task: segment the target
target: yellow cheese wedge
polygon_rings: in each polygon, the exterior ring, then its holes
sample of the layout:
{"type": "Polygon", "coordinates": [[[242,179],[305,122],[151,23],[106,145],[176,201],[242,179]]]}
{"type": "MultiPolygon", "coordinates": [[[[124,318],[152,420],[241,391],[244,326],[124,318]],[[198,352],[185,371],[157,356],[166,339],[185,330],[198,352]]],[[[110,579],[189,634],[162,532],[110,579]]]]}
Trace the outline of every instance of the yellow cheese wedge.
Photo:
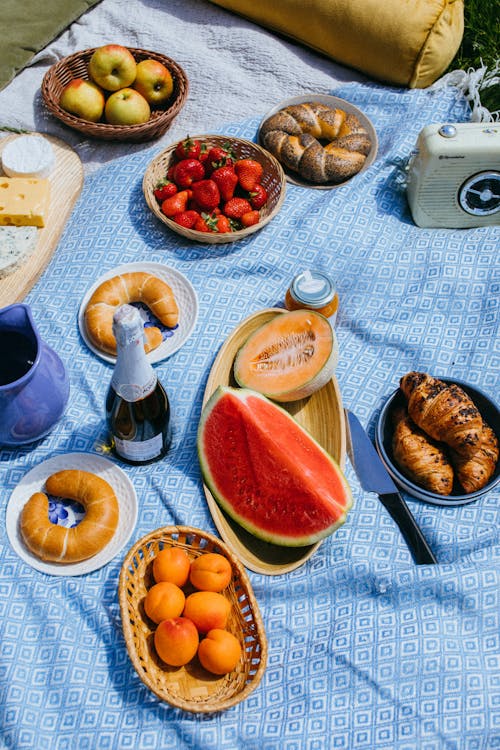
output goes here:
{"type": "Polygon", "coordinates": [[[50,192],[50,183],[48,179],[5,177],[0,177],[0,225],[31,226],[44,227],[49,210],[50,192]]]}

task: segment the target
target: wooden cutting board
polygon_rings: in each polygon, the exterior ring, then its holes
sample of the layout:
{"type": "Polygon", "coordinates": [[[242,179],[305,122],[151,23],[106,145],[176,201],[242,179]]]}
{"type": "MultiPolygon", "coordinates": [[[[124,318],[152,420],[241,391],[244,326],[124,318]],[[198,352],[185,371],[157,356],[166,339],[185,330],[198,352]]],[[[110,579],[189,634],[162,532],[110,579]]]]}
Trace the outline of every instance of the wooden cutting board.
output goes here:
{"type": "MultiPolygon", "coordinates": [[[[289,572],[304,564],[318,548],[321,542],[303,547],[283,547],[259,540],[224,513],[204,483],[204,491],[213,520],[222,538],[247,568],[256,572],[268,575],[281,575],[289,572]]],[[[346,454],[346,429],[340,389],[335,375],[327,384],[307,398],[292,402],[278,404],[297,420],[344,469],[346,454]]],[[[233,374],[233,361],[240,347],[257,328],[285,311],[280,308],[269,308],[254,313],[241,322],[228,337],[217,354],[208,377],[203,399],[203,407],[218,386],[236,386],[233,374]]]]}
{"type": "MultiPolygon", "coordinates": [[[[39,235],[35,251],[29,256],[25,262],[9,275],[0,280],[0,308],[22,300],[40,277],[54,253],[63,229],[83,186],[83,167],[80,159],[74,150],[63,141],[55,137],[43,134],[50,142],[55,152],[55,164],[49,176],[51,187],[50,209],[46,226],[38,230],[39,235]]],[[[20,136],[16,134],[0,138],[0,157],[6,143],[20,136]]]]}

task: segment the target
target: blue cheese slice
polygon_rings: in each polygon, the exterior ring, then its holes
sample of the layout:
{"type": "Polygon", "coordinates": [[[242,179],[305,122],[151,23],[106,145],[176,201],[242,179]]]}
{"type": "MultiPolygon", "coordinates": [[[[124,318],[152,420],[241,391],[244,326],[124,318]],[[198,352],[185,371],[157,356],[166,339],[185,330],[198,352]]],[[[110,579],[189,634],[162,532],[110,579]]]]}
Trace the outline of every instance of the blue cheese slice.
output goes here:
{"type": "Polygon", "coordinates": [[[53,147],[48,140],[38,135],[21,135],[5,145],[1,155],[3,172],[10,177],[39,178],[47,177],[54,166],[55,159],[53,147]]]}
{"type": "Polygon", "coordinates": [[[0,279],[9,275],[15,271],[28,260],[36,248],[39,230],[34,226],[0,226],[0,279]]]}

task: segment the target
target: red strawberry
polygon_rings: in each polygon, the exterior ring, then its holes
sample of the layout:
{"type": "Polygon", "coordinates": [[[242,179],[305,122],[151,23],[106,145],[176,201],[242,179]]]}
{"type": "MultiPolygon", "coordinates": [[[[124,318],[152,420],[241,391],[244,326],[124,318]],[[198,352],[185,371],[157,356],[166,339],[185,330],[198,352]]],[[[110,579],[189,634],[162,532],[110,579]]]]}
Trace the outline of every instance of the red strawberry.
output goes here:
{"type": "Polygon", "coordinates": [[[201,147],[199,155],[197,158],[203,163],[207,161],[209,150],[209,148],[205,142],[201,143],[201,147]]]}
{"type": "Polygon", "coordinates": [[[243,214],[240,218],[240,221],[243,227],[248,227],[254,225],[258,223],[260,219],[260,214],[258,210],[253,210],[243,214]]]}
{"type": "Polygon", "coordinates": [[[250,203],[247,199],[238,197],[234,197],[227,201],[223,207],[223,213],[228,217],[234,219],[239,219],[244,214],[251,211],[252,207],[250,203]]]}
{"type": "Polygon", "coordinates": [[[200,214],[201,214],[203,210],[195,200],[191,199],[188,203],[187,208],[189,210],[193,210],[200,214]]]}
{"type": "Polygon", "coordinates": [[[206,166],[207,174],[210,174],[214,170],[222,166],[233,164],[235,160],[235,156],[229,143],[225,143],[223,147],[216,146],[209,149],[206,161],[206,166]]]}
{"type": "Polygon", "coordinates": [[[155,196],[159,203],[163,202],[167,198],[175,194],[178,189],[174,182],[167,180],[161,180],[157,185],[153,192],[155,196]]]}
{"type": "Polygon", "coordinates": [[[213,219],[210,215],[206,213],[202,213],[197,220],[193,228],[197,231],[208,233],[215,231],[213,224],[213,219]]]}
{"type": "Polygon", "coordinates": [[[204,211],[210,211],[217,207],[220,201],[220,193],[217,185],[212,179],[205,179],[192,183],[193,199],[204,211]]]}
{"type": "Polygon", "coordinates": [[[227,233],[232,231],[232,227],[229,219],[222,215],[218,215],[214,213],[208,214],[204,212],[201,214],[194,227],[195,230],[203,232],[218,233],[227,233]]]}
{"type": "Polygon", "coordinates": [[[234,167],[238,177],[240,186],[247,191],[253,191],[254,187],[259,183],[263,173],[263,168],[260,163],[252,159],[241,159],[235,163],[234,167]]]}
{"type": "Polygon", "coordinates": [[[183,159],[177,163],[173,172],[173,178],[178,187],[183,188],[190,187],[194,181],[202,180],[205,175],[205,170],[203,165],[198,159],[183,159]]]}
{"type": "Polygon", "coordinates": [[[260,209],[266,202],[268,198],[268,194],[264,186],[259,183],[257,183],[249,194],[249,200],[251,204],[254,209],[260,209]]]}
{"type": "Polygon", "coordinates": [[[227,233],[232,231],[232,226],[230,220],[225,215],[219,214],[221,215],[216,216],[216,231],[219,233],[227,233]]]}
{"type": "Polygon", "coordinates": [[[200,141],[192,138],[188,135],[184,140],[178,143],[175,149],[175,154],[179,160],[190,158],[198,159],[201,152],[202,145],[200,141]]]}
{"type": "MultiPolygon", "coordinates": [[[[200,214],[205,211],[207,210],[203,208],[196,202],[197,201],[191,200],[188,204],[187,208],[191,210],[193,210],[200,214]]],[[[219,215],[221,212],[220,208],[217,206],[210,213],[219,215]]]]}
{"type": "Polygon", "coordinates": [[[180,225],[186,228],[193,228],[200,215],[197,211],[191,210],[186,210],[176,214],[172,217],[175,222],[180,225]]]}
{"type": "Polygon", "coordinates": [[[161,204],[161,211],[168,217],[173,217],[174,215],[186,210],[187,204],[192,195],[192,190],[183,190],[168,198],[161,204]]]}
{"type": "Polygon", "coordinates": [[[231,164],[217,168],[213,173],[212,171],[211,178],[217,185],[219,189],[222,201],[226,202],[233,197],[235,188],[238,183],[238,178],[231,164]]]}

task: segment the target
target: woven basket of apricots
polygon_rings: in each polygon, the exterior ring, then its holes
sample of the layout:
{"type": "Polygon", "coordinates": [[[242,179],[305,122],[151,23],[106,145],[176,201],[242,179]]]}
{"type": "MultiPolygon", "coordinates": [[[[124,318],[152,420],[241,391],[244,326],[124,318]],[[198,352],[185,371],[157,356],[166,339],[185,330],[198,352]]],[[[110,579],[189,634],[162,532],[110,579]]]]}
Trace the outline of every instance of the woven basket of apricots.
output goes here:
{"type": "Polygon", "coordinates": [[[224,710],[244,700],[259,684],[267,663],[267,639],[258,606],[248,577],[241,563],[223,542],[208,532],[186,526],[172,526],[155,530],[138,541],[129,551],[122,565],[119,581],[119,601],[124,635],[128,652],[133,665],[144,684],[163,701],[189,712],[206,713],[224,710]]]}
{"type": "Polygon", "coordinates": [[[143,180],[143,191],[147,204],[156,217],[175,232],[191,240],[209,244],[217,244],[238,241],[261,229],[276,216],[284,200],[286,183],[284,171],[274,156],[255,143],[238,138],[212,135],[189,136],[165,149],[148,165],[143,180]]]}

